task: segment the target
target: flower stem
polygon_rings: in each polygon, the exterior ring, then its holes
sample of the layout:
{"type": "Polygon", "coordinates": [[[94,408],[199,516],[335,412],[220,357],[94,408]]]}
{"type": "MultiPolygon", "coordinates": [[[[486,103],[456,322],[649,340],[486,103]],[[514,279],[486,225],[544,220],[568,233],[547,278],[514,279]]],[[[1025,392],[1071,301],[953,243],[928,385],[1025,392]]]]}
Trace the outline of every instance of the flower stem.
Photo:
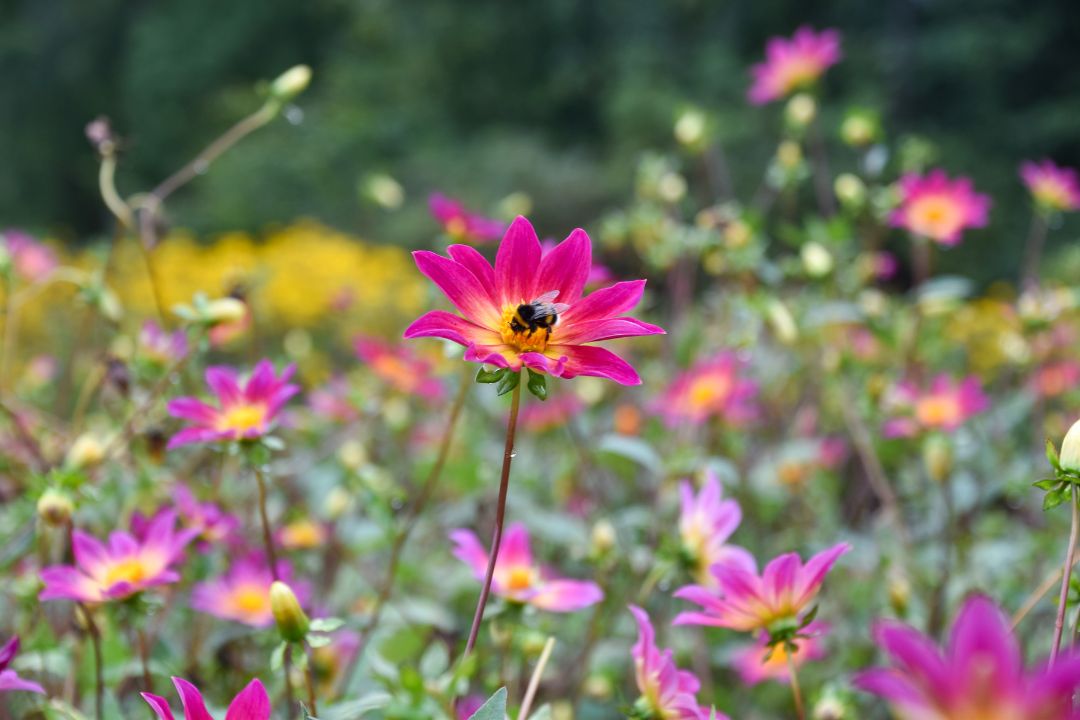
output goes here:
{"type": "Polygon", "coordinates": [[[88,631],[90,635],[95,659],[95,716],[97,720],[103,720],[104,684],[103,661],[100,630],[95,622],[89,609],[84,604],[80,603],[78,605],[84,617],[88,631]]]}
{"type": "Polygon", "coordinates": [[[1036,210],[1033,215],[1030,229],[1026,244],[1022,275],[1021,276],[1021,290],[1028,290],[1037,288],[1039,281],[1039,268],[1043,247],[1046,239],[1048,228],[1047,218],[1043,212],[1036,210]]]}
{"type": "Polygon", "coordinates": [[[786,659],[789,671],[790,681],[798,720],[805,720],[805,712],[803,700],[797,674],[797,671],[793,657],[793,653],[785,650],[786,659]]]}
{"type": "Polygon", "coordinates": [[[517,716],[518,720],[526,720],[537,692],[542,675],[553,649],[555,642],[554,636],[549,636],[546,641],[529,682],[521,707],[517,716]]]}
{"type": "Polygon", "coordinates": [[[1080,508],[1078,504],[1076,485],[1071,486],[1071,528],[1065,560],[1057,613],[1055,624],[1053,641],[1048,662],[1049,666],[1053,665],[1058,654],[1064,626],[1069,587],[1078,533],[1080,533],[1080,508]]]}
{"type": "Polygon", "coordinates": [[[304,648],[306,656],[305,680],[308,702],[308,711],[311,716],[318,716],[318,711],[316,701],[316,697],[314,677],[313,658],[311,648],[305,644],[304,648]]]}
{"type": "Polygon", "coordinates": [[[280,580],[278,568],[277,557],[275,549],[266,506],[266,483],[263,471],[256,463],[253,467],[259,490],[258,504],[261,521],[263,538],[272,577],[274,581],[280,580]]]}
{"type": "Polygon", "coordinates": [[[513,450],[521,395],[521,383],[519,382],[512,392],[510,414],[508,420],[494,531],[484,582],[477,605],[465,650],[462,656],[462,660],[468,657],[474,648],[490,591],[494,572],[501,543],[511,463],[514,456],[513,450]]]}
{"type": "Polygon", "coordinates": [[[284,716],[286,720],[294,717],[296,703],[291,682],[292,668],[292,643],[287,643],[283,653],[283,658],[282,667],[284,676],[285,706],[285,712],[284,716]]]}

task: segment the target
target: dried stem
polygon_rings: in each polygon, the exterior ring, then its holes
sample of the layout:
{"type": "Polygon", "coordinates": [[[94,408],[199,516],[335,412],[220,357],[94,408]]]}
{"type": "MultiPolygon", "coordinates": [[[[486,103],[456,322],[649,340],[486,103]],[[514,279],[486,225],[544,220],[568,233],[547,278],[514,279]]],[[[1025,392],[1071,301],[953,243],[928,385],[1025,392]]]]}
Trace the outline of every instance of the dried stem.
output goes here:
{"type": "Polygon", "coordinates": [[[518,720],[526,720],[528,714],[536,695],[543,672],[552,652],[556,638],[549,636],[546,641],[529,682],[521,707],[517,716],[518,720]]]}
{"type": "Polygon", "coordinates": [[[1063,575],[1055,624],[1053,641],[1048,662],[1049,666],[1053,665],[1057,657],[1063,632],[1068,596],[1069,586],[1074,558],[1078,533],[1080,533],[1080,506],[1078,502],[1076,485],[1072,485],[1070,498],[1071,508],[1071,529],[1062,574],[1063,575]]]}

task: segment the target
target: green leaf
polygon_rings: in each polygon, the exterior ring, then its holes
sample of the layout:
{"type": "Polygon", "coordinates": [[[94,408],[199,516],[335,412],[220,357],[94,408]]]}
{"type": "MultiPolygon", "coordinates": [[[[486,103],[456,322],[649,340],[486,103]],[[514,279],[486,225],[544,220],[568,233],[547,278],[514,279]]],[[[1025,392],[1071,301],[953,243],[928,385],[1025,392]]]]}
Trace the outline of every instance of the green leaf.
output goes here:
{"type": "Polygon", "coordinates": [[[270,661],[271,669],[275,671],[280,670],[283,663],[284,653],[288,643],[282,642],[276,647],[272,653],[270,661]]]}
{"type": "Polygon", "coordinates": [[[470,716],[469,720],[505,720],[506,713],[507,693],[506,688],[500,688],[472,715],[470,716]]]}
{"type": "Polygon", "coordinates": [[[548,392],[546,382],[546,376],[535,372],[531,369],[527,369],[528,375],[527,389],[536,397],[542,401],[546,400],[548,396],[548,392]]]}
{"type": "Polygon", "coordinates": [[[345,623],[344,619],[333,617],[317,618],[310,621],[310,628],[312,631],[329,633],[341,628],[345,623]]]}
{"type": "Polygon", "coordinates": [[[496,387],[497,395],[502,396],[512,391],[518,387],[520,380],[520,372],[505,371],[503,374],[496,387]]]}
{"type": "Polygon", "coordinates": [[[1056,471],[1060,471],[1060,464],[1057,450],[1053,442],[1047,437],[1046,444],[1046,456],[1051,465],[1056,471]]]}
{"type": "Polygon", "coordinates": [[[1067,500],[1070,489],[1066,487],[1053,490],[1047,493],[1044,498],[1043,506],[1043,510],[1047,511],[1060,505],[1067,500]]]}
{"type": "Polygon", "coordinates": [[[488,370],[485,366],[481,366],[476,376],[475,380],[477,383],[488,384],[499,382],[507,371],[507,368],[499,368],[495,370],[488,370]]]}
{"type": "Polygon", "coordinates": [[[1062,482],[1057,478],[1047,478],[1034,482],[1033,486],[1042,490],[1047,491],[1053,490],[1059,486],[1062,482]]]}

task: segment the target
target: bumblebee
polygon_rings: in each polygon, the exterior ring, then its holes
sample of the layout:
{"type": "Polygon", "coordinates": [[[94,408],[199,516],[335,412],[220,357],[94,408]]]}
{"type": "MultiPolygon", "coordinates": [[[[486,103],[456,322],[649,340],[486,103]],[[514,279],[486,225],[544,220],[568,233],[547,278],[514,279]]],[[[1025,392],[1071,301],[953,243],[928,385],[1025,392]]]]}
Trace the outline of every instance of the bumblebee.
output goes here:
{"type": "Polygon", "coordinates": [[[532,334],[543,328],[548,334],[557,322],[559,314],[566,311],[570,306],[566,304],[553,302],[560,292],[556,290],[543,294],[530,302],[519,305],[510,320],[510,328],[516,333],[525,333],[532,334]]]}

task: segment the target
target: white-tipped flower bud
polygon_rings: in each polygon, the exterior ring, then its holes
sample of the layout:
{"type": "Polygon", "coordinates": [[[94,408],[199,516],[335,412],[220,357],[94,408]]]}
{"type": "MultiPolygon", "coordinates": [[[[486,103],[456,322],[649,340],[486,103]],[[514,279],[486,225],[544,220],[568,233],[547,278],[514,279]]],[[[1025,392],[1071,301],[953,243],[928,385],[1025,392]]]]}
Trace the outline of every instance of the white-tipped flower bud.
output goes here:
{"type": "Polygon", "coordinates": [[[816,102],[812,96],[806,93],[798,93],[789,100],[785,109],[785,116],[788,123],[795,128],[803,128],[810,124],[816,116],[817,108],[816,102]]]}
{"type": "Polygon", "coordinates": [[[64,493],[58,490],[50,488],[43,493],[37,502],[37,512],[40,519],[47,524],[56,527],[64,526],[68,524],[74,511],[74,506],[70,498],[64,493]]]}
{"type": "Polygon", "coordinates": [[[287,103],[291,101],[308,87],[312,76],[311,68],[306,65],[297,65],[284,72],[270,84],[270,95],[280,103],[287,103]]]}
{"type": "Polygon", "coordinates": [[[1068,431],[1061,445],[1059,460],[1060,465],[1063,470],[1075,472],[1080,472],[1080,421],[1076,421],[1068,431]]]}

